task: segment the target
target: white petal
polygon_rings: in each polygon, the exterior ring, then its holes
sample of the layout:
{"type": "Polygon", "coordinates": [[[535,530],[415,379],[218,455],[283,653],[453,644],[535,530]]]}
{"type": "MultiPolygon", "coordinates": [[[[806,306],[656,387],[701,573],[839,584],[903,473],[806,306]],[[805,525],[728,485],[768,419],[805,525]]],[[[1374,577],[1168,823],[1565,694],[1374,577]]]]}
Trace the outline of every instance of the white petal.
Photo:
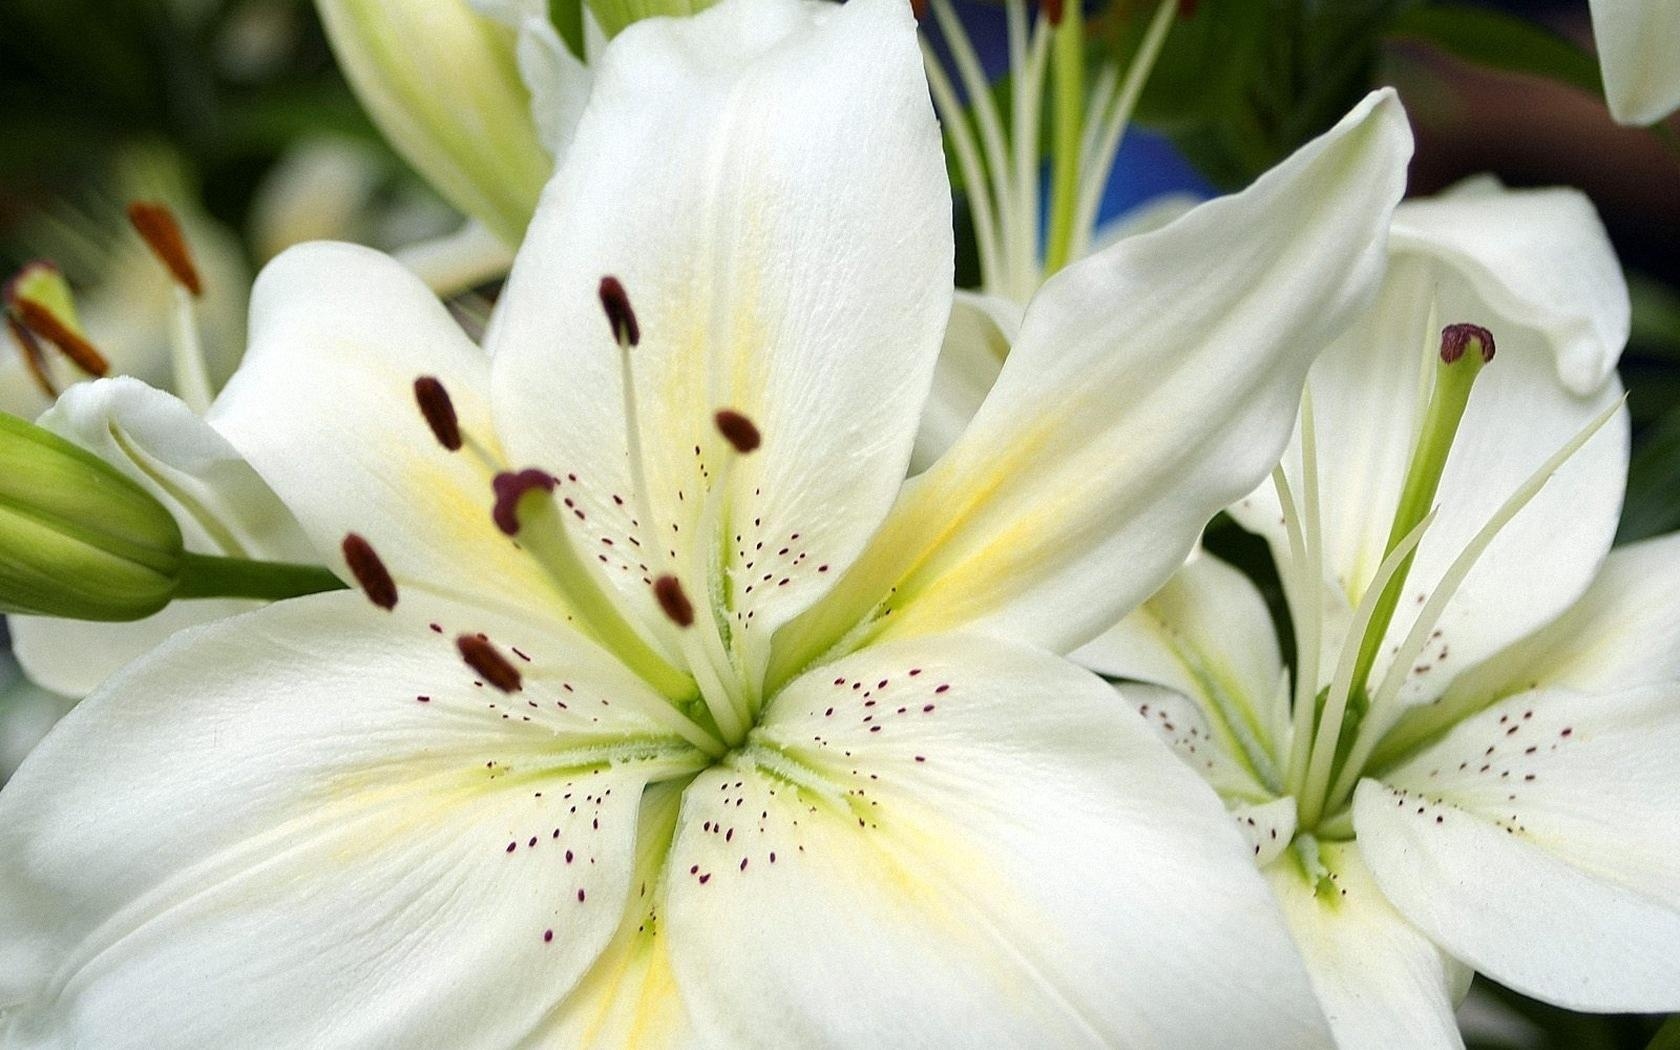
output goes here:
{"type": "Polygon", "coordinates": [[[673,851],[667,922],[673,966],[683,998],[702,1034],[721,1045],[1074,1046],[1320,1045],[1325,1038],[1300,965],[1243,843],[1211,791],[1129,716],[1118,717],[1111,692],[1094,677],[1034,650],[980,636],[942,637],[879,646],[810,672],[778,696],[738,762],[701,774],[689,791],[673,851]]]}
{"type": "Polygon", "coordinates": [[[1019,328],[1021,310],[1017,305],[999,297],[958,290],[952,304],[951,315],[916,439],[910,467],[911,474],[925,470],[956,441],[990,391],[1019,328]]]}
{"type": "Polygon", "coordinates": [[[1338,1045],[1343,1050],[1383,1050],[1399,1046],[1421,1049],[1464,1046],[1455,1023],[1451,960],[1396,912],[1373,881],[1354,843],[1320,842],[1317,856],[1324,869],[1322,878],[1307,878],[1294,855],[1286,856],[1266,869],[1338,1045]]]}
{"type": "MultiPolygon", "coordinates": [[[[285,561],[318,562],[320,558],[281,501],[221,435],[173,396],[125,376],[72,386],[39,423],[114,465],[171,509],[180,525],[187,548],[198,553],[285,561]]],[[[173,604],[152,618],[132,623],[98,623],[16,616],[11,621],[17,655],[32,679],[52,690],[79,698],[119,667],[184,628],[254,609],[255,602],[197,600],[173,604]]]]}
{"type": "Polygon", "coordinates": [[[518,31],[517,58],[522,79],[531,96],[532,116],[544,148],[558,160],[564,157],[589,95],[592,80],[590,70],[561,40],[550,18],[547,4],[541,0],[468,0],[475,10],[518,31]]]}
{"type": "Polygon", "coordinates": [[[331,565],[341,565],[340,546],[346,533],[357,532],[369,541],[397,581],[475,597],[484,605],[552,593],[535,566],[492,522],[491,471],[467,449],[451,454],[438,443],[419,410],[412,384],[423,375],[440,379],[452,399],[461,430],[499,456],[487,402],[489,362],[419,280],[389,257],[355,246],[319,242],[290,249],[265,267],[253,293],[252,343],[242,367],[214,406],[210,418],[283,499],[331,565]]]}
{"type": "Polygon", "coordinates": [[[1201,698],[1193,699],[1179,690],[1138,682],[1127,682],[1115,687],[1123,706],[1135,710],[1166,743],[1225,799],[1251,803],[1265,803],[1281,790],[1269,765],[1265,780],[1233,739],[1227,725],[1221,723],[1216,729],[1208,714],[1208,703],[1201,698]]]}
{"type": "Polygon", "coordinates": [[[1454,684],[1445,703],[1473,703],[1534,687],[1556,685],[1603,692],[1640,684],[1680,680],[1680,587],[1680,534],[1671,534],[1612,550],[1585,596],[1556,621],[1501,652],[1454,684]]]}
{"type": "Polygon", "coordinates": [[[1585,694],[1557,688],[1514,696],[1471,718],[1400,767],[1358,786],[1354,811],[1358,841],[1379,885],[1401,913],[1452,954],[1511,988],[1571,1009],[1624,1012],[1680,1009],[1680,813],[1680,686],[1673,682],[1615,693],[1585,694]]]}
{"type": "Polygon", "coordinates": [[[1254,783],[1267,783],[1273,792],[1282,791],[1278,774],[1288,750],[1289,702],[1275,627],[1262,595],[1246,575],[1214,556],[1199,551],[1158,591],[1121,622],[1071,654],[1074,660],[1107,676],[1156,683],[1193,698],[1213,722],[1217,740],[1228,754],[1255,756],[1243,763],[1254,777],[1256,761],[1265,771],[1254,783]]]}
{"type": "Polygon", "coordinates": [[[384,615],[353,594],[290,601],[185,635],[121,674],[63,721],[0,795],[0,939],[12,956],[0,979],[7,1045],[91,1045],[114,1047],[430,1045],[508,1047],[533,1030],[593,961],[617,924],[626,899],[639,796],[645,782],[695,767],[682,746],[636,713],[635,704],[660,702],[605,655],[561,641],[541,624],[502,625],[460,606],[434,612],[439,632],[418,609],[384,615]],[[527,655],[523,691],[507,695],[479,685],[455,652],[455,632],[480,630],[527,655]]]}
{"type": "Polygon", "coordinates": [[[1391,237],[1393,252],[1446,260],[1455,279],[1469,284],[1475,299],[1505,323],[1520,325],[1546,345],[1553,356],[1560,381],[1572,394],[1585,395],[1599,389],[1614,369],[1629,335],[1631,309],[1626,284],[1610,240],[1588,196],[1571,188],[1508,189],[1476,179],[1468,186],[1450,188],[1436,198],[1406,201],[1396,209],[1391,237]]]}
{"type": "Polygon", "coordinates": [[[1209,202],[1162,230],[1124,241],[1057,274],[1029,305],[1021,333],[987,402],[955,448],[911,484],[870,551],[805,638],[787,645],[817,652],[890,595],[882,629],[901,636],[970,623],[1063,650],[1087,641],[1153,592],[1182,561],[1212,513],[1265,476],[1287,440],[1303,377],[1314,353],[1363,306],[1379,275],[1390,208],[1399,195],[1410,139],[1396,96],[1382,91],[1241,194],[1209,202]]]}
{"type": "MultiPolygon", "coordinates": [[[[1548,458],[1622,393],[1610,369],[1626,336],[1626,295],[1606,238],[1586,202],[1571,191],[1484,191],[1402,209],[1397,213],[1394,258],[1377,305],[1321,356],[1309,378],[1316,434],[1327,581],[1353,607],[1380,565],[1439,348],[1438,324],[1468,322],[1486,325],[1496,338],[1497,355],[1478,378],[1436,495],[1437,518],[1421,544],[1374,670],[1379,680],[1428,594],[1491,514],[1548,458]],[[1537,266],[1580,279],[1568,295],[1533,275],[1537,266]],[[1503,216],[1507,229],[1472,217],[1480,208],[1503,216]],[[1500,284],[1508,277],[1534,287],[1500,284]]],[[[1400,695],[1411,703],[1434,698],[1460,673],[1557,616],[1583,593],[1610,545],[1619,514],[1628,454],[1628,424],[1625,412],[1591,439],[1493,541],[1447,607],[1400,695]]],[[[1275,495],[1268,482],[1231,509],[1238,521],[1267,537],[1280,559],[1289,550],[1275,495]]],[[[1299,436],[1282,461],[1297,493],[1301,492],[1299,436]]]]}
{"type": "Polygon", "coordinates": [[[1623,124],[1650,125],[1680,107],[1680,4],[1673,0],[1592,0],[1590,7],[1607,100],[1613,117],[1623,124]]]}
{"type": "Polygon", "coordinates": [[[52,693],[29,681],[9,656],[0,651],[0,786],[53,726],[74,705],[75,699],[52,693]]]}
{"type": "MultiPolygon", "coordinates": [[[[766,633],[826,590],[883,517],[901,483],[950,305],[952,254],[948,184],[909,9],[893,0],[867,0],[840,8],[762,0],[732,0],[691,18],[639,22],[615,38],[599,65],[594,93],[566,162],[547,191],[516,264],[492,335],[498,424],[515,459],[579,481],[566,491],[588,515],[579,539],[593,547],[603,535],[636,538],[639,562],[685,575],[696,541],[722,547],[724,610],[737,634],[766,633]],[[607,274],[619,278],[639,319],[640,344],[633,353],[640,445],[651,506],[638,509],[628,460],[620,360],[597,290],[607,274]],[[763,436],[760,450],[738,458],[718,433],[713,413],[725,407],[747,415],[763,436]],[[734,459],[722,511],[728,535],[698,535],[707,489],[722,477],[734,459]]],[[[608,574],[645,609],[651,609],[643,571],[608,574]]],[[[690,577],[690,593],[708,589],[690,577]]]]}

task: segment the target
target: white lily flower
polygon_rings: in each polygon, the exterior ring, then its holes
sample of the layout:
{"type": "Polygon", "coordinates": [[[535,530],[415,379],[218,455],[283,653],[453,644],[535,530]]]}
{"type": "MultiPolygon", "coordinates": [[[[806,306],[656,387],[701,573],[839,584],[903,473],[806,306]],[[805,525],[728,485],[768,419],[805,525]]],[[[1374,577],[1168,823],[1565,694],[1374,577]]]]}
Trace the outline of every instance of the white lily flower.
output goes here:
{"type": "Polygon", "coordinates": [[[1594,35],[1609,108],[1614,119],[1623,124],[1646,125],[1655,123],[1680,108],[1680,0],[1591,0],[1590,6],[1594,35]]]}
{"type": "Polygon", "coordinates": [[[1139,611],[1076,655],[1091,667],[1136,682],[1118,688],[1223,796],[1283,905],[1341,1046],[1462,1046],[1452,1014],[1473,970],[1545,1001],[1584,1011],[1669,1011],[1680,1007],[1680,814],[1675,786],[1680,738],[1680,610],[1672,593],[1680,550],[1675,536],[1611,553],[1627,463],[1628,420],[1613,367],[1628,333],[1627,293],[1606,236],[1585,197],[1571,190],[1508,191],[1477,181],[1438,199],[1402,204],[1395,216],[1389,277],[1377,306],[1314,364],[1299,430],[1273,485],[1238,503],[1232,514],[1269,540],[1285,584],[1305,676],[1290,684],[1266,605],[1249,579],[1209,554],[1194,559],[1139,611]],[[1473,387],[1456,387],[1436,360],[1438,319],[1477,319],[1497,333],[1497,353],[1473,387]],[[1445,458],[1438,488],[1418,502],[1409,480],[1445,458]],[[1470,394],[1461,419],[1443,427],[1438,408],[1453,390],[1470,394]],[[1392,618],[1382,627],[1383,594],[1397,578],[1392,618]]]}
{"type": "Polygon", "coordinates": [[[826,5],[731,0],[692,19],[638,22],[606,50],[592,103],[524,244],[482,355],[417,279],[383,255],[338,244],[295,248],[268,266],[254,293],[252,350],[211,418],[365,593],[296,599],[185,634],[131,666],[66,718],[0,795],[0,1032],[23,1045],[721,1045],[1323,1045],[1327,1036],[1280,917],[1213,794],[1135,720],[1116,718],[1106,685],[1043,649],[1078,643],[1161,583],[1212,512],[1253,485],[1283,448],[1312,350],[1354,315],[1374,286],[1410,143],[1396,98],[1380,93],[1253,188],[1069,270],[1034,301],[995,393],[943,466],[905,487],[902,479],[949,308],[953,251],[948,186],[908,9],[889,0],[826,5]]]}

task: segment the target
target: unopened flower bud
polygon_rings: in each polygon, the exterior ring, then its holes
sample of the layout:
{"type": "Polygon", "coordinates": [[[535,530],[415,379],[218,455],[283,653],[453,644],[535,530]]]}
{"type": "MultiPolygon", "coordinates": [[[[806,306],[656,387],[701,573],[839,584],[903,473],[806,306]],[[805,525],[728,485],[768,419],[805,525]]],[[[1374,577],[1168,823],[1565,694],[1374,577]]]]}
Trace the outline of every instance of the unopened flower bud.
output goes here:
{"type": "Polygon", "coordinates": [[[464,0],[316,0],[337,60],[364,107],[392,146],[452,205],[481,222],[509,245],[519,244],[553,162],[543,149],[531,111],[530,96],[518,72],[515,31],[474,12],[464,0]]]}
{"type": "Polygon", "coordinates": [[[141,619],[160,610],[174,598],[184,560],[183,537],[171,513],[144,489],[102,459],[44,429],[9,415],[0,414],[0,612],[46,615],[89,620],[120,621],[141,619]]]}

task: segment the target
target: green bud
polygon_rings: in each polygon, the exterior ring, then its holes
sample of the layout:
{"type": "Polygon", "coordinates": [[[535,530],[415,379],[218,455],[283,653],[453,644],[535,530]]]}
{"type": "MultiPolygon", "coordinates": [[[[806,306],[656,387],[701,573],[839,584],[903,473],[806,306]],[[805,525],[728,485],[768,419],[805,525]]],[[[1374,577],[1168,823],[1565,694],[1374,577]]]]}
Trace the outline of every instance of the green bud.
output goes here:
{"type": "Polygon", "coordinates": [[[44,429],[9,415],[0,414],[0,611],[106,621],[136,620],[154,614],[173,599],[184,561],[183,536],[172,514],[155,498],[104,460],[44,429]]]}
{"type": "Polygon", "coordinates": [[[517,67],[516,32],[474,12],[464,0],[316,0],[337,61],[364,107],[391,145],[452,205],[482,223],[510,246],[519,244],[553,164],[541,145],[528,94],[517,67]]]}

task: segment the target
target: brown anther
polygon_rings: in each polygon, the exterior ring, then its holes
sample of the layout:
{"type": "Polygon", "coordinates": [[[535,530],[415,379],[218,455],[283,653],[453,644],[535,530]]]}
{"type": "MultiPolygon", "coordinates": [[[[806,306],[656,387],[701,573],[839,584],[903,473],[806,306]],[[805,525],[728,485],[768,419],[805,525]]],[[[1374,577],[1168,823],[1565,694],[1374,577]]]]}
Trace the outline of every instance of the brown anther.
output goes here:
{"type": "Polygon", "coordinates": [[[717,411],[714,418],[719,431],[738,453],[744,454],[751,453],[761,445],[761,435],[755,424],[744,415],[729,408],[717,411]]]}
{"type": "Polygon", "coordinates": [[[33,333],[23,326],[9,312],[4,316],[8,328],[19,347],[21,356],[32,379],[44,395],[50,398],[56,398],[59,393],[47,370],[45,353],[33,333]]]}
{"type": "Polygon", "coordinates": [[[1491,361],[1495,353],[1495,343],[1492,334],[1487,328],[1467,323],[1456,323],[1442,329],[1440,357],[1445,364],[1452,364],[1463,356],[1473,340],[1478,347],[1483,363],[1491,361]]]}
{"type": "Polygon", "coordinates": [[[371,603],[388,611],[394,608],[398,601],[398,591],[395,582],[369,542],[357,533],[347,533],[341,545],[342,553],[353,577],[371,603]]]}
{"type": "Polygon", "coordinates": [[[1061,25],[1065,12],[1065,5],[1064,0],[1043,0],[1042,9],[1050,25],[1054,27],[1061,25]]]}
{"type": "Polygon", "coordinates": [[[132,225],[153,253],[168,270],[175,281],[195,297],[202,295],[203,289],[199,274],[180,226],[173,213],[166,205],[159,202],[135,201],[128,206],[127,215],[132,225]]]}
{"type": "Polygon", "coordinates": [[[602,278],[599,287],[599,296],[615,339],[622,347],[636,347],[639,343],[639,326],[625,289],[617,278],[609,275],[602,278]]]}
{"type": "Polygon", "coordinates": [[[680,627],[687,628],[694,623],[694,609],[677,577],[670,575],[663,575],[654,580],[653,589],[657,600],[663,612],[680,627]]]}
{"type": "Polygon", "coordinates": [[[522,675],[500,652],[492,643],[476,635],[463,634],[456,638],[457,647],[464,662],[488,684],[504,693],[514,693],[522,690],[522,675]]]}
{"type": "Polygon", "coordinates": [[[11,313],[22,326],[54,345],[81,370],[96,377],[103,377],[109,373],[109,364],[103,355],[89,342],[65,323],[51,309],[29,298],[16,298],[10,304],[11,313]]]}
{"type": "Polygon", "coordinates": [[[441,446],[451,452],[460,450],[463,444],[457,416],[451,399],[445,387],[436,377],[422,376],[415,380],[413,386],[415,397],[420,411],[432,433],[441,446]]]}
{"type": "Polygon", "coordinates": [[[495,498],[492,514],[495,524],[507,535],[516,536],[520,529],[518,510],[519,502],[527,493],[538,490],[552,492],[557,482],[555,477],[537,468],[529,468],[516,472],[500,472],[491,480],[495,498]]]}
{"type": "Polygon", "coordinates": [[[1198,0],[1179,0],[1178,9],[1178,13],[1181,18],[1186,19],[1192,18],[1196,15],[1198,6],[1198,0]]]}

